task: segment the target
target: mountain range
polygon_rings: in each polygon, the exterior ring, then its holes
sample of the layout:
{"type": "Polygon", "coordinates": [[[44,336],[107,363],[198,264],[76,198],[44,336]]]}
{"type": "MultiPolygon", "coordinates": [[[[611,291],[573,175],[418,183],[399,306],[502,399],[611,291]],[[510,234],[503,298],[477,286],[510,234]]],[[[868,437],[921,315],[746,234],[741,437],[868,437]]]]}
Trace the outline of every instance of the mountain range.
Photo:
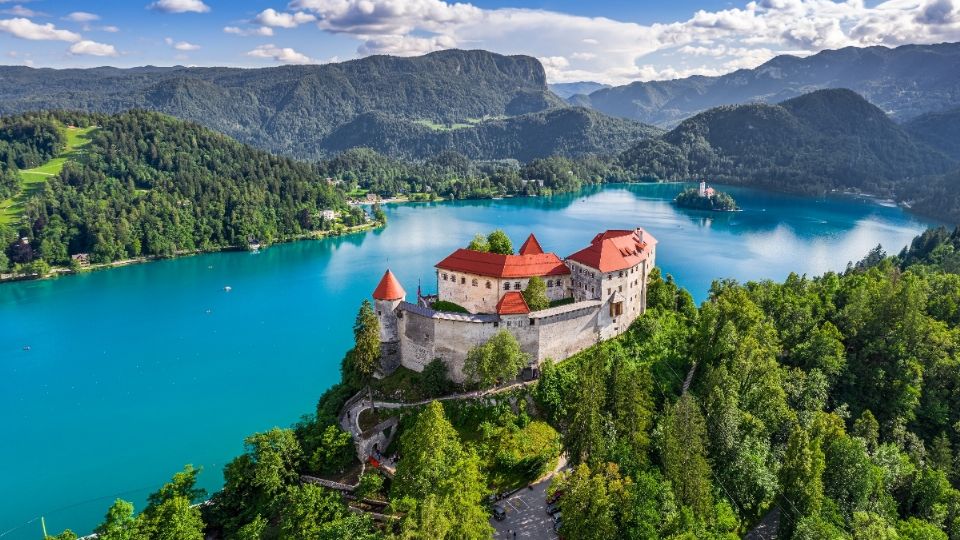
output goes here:
{"type": "Polygon", "coordinates": [[[611,85],[601,83],[592,81],[578,81],[580,82],[560,83],[556,83],[548,84],[548,88],[555,94],[561,98],[566,99],[572,96],[580,94],[588,94],[601,89],[610,88],[611,85]]]}
{"type": "Polygon", "coordinates": [[[777,103],[815,90],[829,88],[847,88],[855,91],[898,121],[905,121],[929,112],[936,112],[955,107],[960,103],[960,42],[930,45],[906,45],[895,48],[875,47],[828,50],[803,58],[787,55],[778,56],[753,69],[742,69],[717,77],[695,76],[675,80],[640,82],[594,91],[588,95],[580,94],[567,98],[570,103],[595,109],[606,114],[671,128],[688,117],[713,107],[754,102],[777,103]]]}
{"type": "Polygon", "coordinates": [[[484,51],[447,50],[410,58],[376,56],[340,63],[255,69],[168,67],[69,69],[36,69],[20,66],[0,66],[0,113],[6,114],[42,109],[61,109],[113,113],[136,108],[157,111],[195,122],[272,152],[313,160],[349,146],[370,146],[399,157],[424,158],[439,150],[456,150],[474,159],[544,157],[556,152],[583,153],[618,151],[628,146],[625,136],[633,138],[656,131],[637,122],[606,118],[596,111],[575,110],[558,114],[546,112],[568,106],[548,89],[544,69],[536,59],[526,56],[505,56],[484,51]]]}

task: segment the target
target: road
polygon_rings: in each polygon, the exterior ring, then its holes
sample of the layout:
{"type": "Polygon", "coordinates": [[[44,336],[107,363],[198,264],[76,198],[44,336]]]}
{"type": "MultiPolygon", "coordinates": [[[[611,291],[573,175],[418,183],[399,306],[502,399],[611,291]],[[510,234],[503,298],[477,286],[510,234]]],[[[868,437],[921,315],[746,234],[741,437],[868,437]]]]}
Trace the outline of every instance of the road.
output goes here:
{"type": "Polygon", "coordinates": [[[545,540],[559,538],[553,529],[553,518],[546,513],[546,488],[549,486],[552,476],[534,485],[533,489],[522,489],[509,498],[498,502],[506,511],[506,517],[502,522],[491,518],[491,523],[495,529],[495,538],[508,540],[514,538],[545,540]]]}

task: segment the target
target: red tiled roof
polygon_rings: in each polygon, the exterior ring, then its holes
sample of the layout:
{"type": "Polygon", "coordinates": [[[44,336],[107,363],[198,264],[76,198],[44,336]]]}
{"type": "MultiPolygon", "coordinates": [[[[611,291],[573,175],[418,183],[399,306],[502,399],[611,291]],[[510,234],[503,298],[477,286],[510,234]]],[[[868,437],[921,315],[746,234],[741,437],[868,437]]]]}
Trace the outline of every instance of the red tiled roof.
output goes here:
{"type": "Polygon", "coordinates": [[[497,304],[496,309],[498,314],[502,315],[523,314],[529,313],[530,310],[521,292],[516,291],[506,292],[497,304]]]}
{"type": "Polygon", "coordinates": [[[373,298],[379,300],[399,300],[404,298],[406,293],[393,273],[388,269],[383,276],[373,293],[373,298]]]}
{"type": "Polygon", "coordinates": [[[569,270],[559,257],[552,253],[517,255],[506,255],[476,251],[460,248],[435,265],[439,269],[500,278],[523,278],[537,276],[569,275],[569,270]]]}
{"type": "Polygon", "coordinates": [[[648,258],[652,247],[657,241],[653,236],[641,229],[635,230],[609,230],[595,236],[590,246],[571,255],[567,258],[603,272],[617,271],[632,267],[648,258]]]}
{"type": "Polygon", "coordinates": [[[531,233],[524,243],[521,246],[518,253],[521,255],[528,255],[543,254],[544,252],[540,244],[533,234],[531,233]]]}

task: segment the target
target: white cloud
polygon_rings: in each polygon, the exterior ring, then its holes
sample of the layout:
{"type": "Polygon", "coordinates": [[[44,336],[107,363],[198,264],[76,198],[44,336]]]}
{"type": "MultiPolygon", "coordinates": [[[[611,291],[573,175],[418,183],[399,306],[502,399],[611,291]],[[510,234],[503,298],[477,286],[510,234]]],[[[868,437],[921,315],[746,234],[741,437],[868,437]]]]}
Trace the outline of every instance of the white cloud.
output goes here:
{"type": "Polygon", "coordinates": [[[78,22],[85,23],[95,21],[100,19],[100,16],[89,12],[77,11],[69,14],[65,17],[66,19],[74,22],[78,22]]]}
{"type": "Polygon", "coordinates": [[[589,17],[544,10],[510,8],[484,9],[471,4],[434,0],[293,0],[288,8],[316,15],[318,27],[328,32],[350,35],[358,40],[358,53],[417,54],[450,47],[482,48],[510,54],[524,53],[541,58],[563,57],[567,63],[564,67],[553,62],[545,65],[551,81],[592,80],[614,83],[678,76],[691,73],[714,74],[757,65],[787,50],[807,55],[827,48],[960,41],[960,15],[956,0],[886,0],[868,7],[863,0],[742,0],[742,7],[695,12],[687,20],[644,25],[601,17],[589,17]]]}
{"type": "Polygon", "coordinates": [[[271,44],[261,45],[246,53],[250,57],[270,59],[283,63],[296,64],[303,64],[314,63],[314,61],[306,55],[298,52],[291,48],[282,48],[271,44]]]}
{"type": "Polygon", "coordinates": [[[0,19],[0,31],[9,33],[19,38],[31,40],[54,40],[72,42],[80,41],[81,37],[79,34],[66,30],[56,28],[52,23],[41,24],[37,24],[25,18],[0,19]]]}
{"type": "Polygon", "coordinates": [[[234,26],[227,26],[222,29],[225,33],[243,36],[273,36],[274,33],[272,28],[264,26],[253,28],[242,28],[234,26]]]}
{"type": "Polygon", "coordinates": [[[105,44],[87,40],[83,40],[73,44],[69,49],[69,53],[76,55],[108,56],[113,57],[118,56],[118,53],[113,45],[105,44]]]}
{"type": "Polygon", "coordinates": [[[166,44],[171,46],[175,49],[179,51],[194,51],[202,48],[198,45],[183,41],[176,42],[176,41],[169,37],[168,37],[163,40],[166,44]]]}
{"type": "Polygon", "coordinates": [[[113,33],[119,32],[119,28],[116,26],[110,25],[109,25],[98,28],[101,31],[113,33]]]}
{"type": "Polygon", "coordinates": [[[210,12],[210,7],[201,0],[158,0],[148,5],[148,8],[169,13],[185,13],[189,12],[202,13],[210,12]]]}
{"type": "Polygon", "coordinates": [[[254,22],[267,27],[293,28],[305,23],[311,22],[316,20],[316,16],[308,13],[303,12],[287,13],[279,12],[271,8],[267,8],[256,16],[253,21],[254,22]]]}
{"type": "Polygon", "coordinates": [[[45,13],[35,11],[18,4],[10,8],[3,10],[2,13],[16,16],[21,17],[29,17],[46,16],[45,13]]]}

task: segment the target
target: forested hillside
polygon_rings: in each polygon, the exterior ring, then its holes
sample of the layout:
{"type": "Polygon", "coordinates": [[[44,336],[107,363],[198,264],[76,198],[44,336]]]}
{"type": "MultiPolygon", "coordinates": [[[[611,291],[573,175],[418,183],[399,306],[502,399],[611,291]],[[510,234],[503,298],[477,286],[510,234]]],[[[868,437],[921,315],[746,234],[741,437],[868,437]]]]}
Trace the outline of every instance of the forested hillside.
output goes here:
{"type": "MultiPolygon", "coordinates": [[[[934,183],[924,176],[942,174],[958,166],[955,161],[913,138],[878,109],[852,91],[838,89],[818,91],[774,105],[758,104],[718,107],[687,120],[660,138],[642,141],[621,155],[620,162],[627,171],[641,178],[668,180],[702,178],[721,183],[744,184],[778,190],[814,194],[837,190],[856,189],[879,195],[897,196],[909,189],[921,192],[934,183]]],[[[959,215],[937,212],[943,218],[960,219],[959,215]]]]}
{"type": "Polygon", "coordinates": [[[35,110],[63,109],[113,113],[139,108],[162,112],[200,124],[266,150],[305,159],[316,159],[353,146],[368,146],[397,157],[426,158],[439,149],[452,149],[476,159],[497,158],[532,159],[557,152],[572,155],[618,150],[627,137],[639,137],[650,131],[648,126],[582,111],[559,115],[523,116],[566,105],[547,88],[544,70],[536,59],[524,56],[504,56],[484,51],[447,50],[410,58],[375,56],[341,63],[256,69],[156,67],[125,69],[107,68],[58,70],[8,66],[0,67],[0,115],[35,110]],[[405,135],[397,141],[385,138],[389,135],[405,135]]]}
{"type": "MultiPolygon", "coordinates": [[[[763,521],[782,540],[960,540],[960,271],[960,229],[926,231],[897,257],[887,257],[879,247],[844,272],[814,277],[791,275],[782,283],[715,281],[707,301],[697,308],[689,294],[655,269],[649,281],[648,309],[624,335],[591,348],[559,364],[545,363],[537,384],[485,400],[436,402],[401,413],[396,441],[384,453],[400,452],[400,461],[393,481],[368,467],[359,480],[358,495],[376,503],[375,507],[301,480],[301,474],[339,477],[346,468],[358,469],[349,435],[339,428],[338,413],[349,397],[364,389],[363,345],[380,334],[370,303],[360,308],[355,327],[357,346],[343,358],[343,381],[321,396],[315,412],[289,429],[274,429],[247,437],[244,453],[224,467],[225,488],[202,507],[189,507],[204,496],[194,488],[197,471],[188,467],[153,496],[142,514],[134,518],[132,504],[116,501],[98,531],[149,539],[168,538],[157,531],[176,531],[179,538],[201,539],[206,532],[229,538],[481,539],[493,536],[484,499],[509,487],[521,487],[553,466],[562,444],[572,467],[555,478],[549,492],[559,492],[560,535],[583,540],[636,539],[737,539],[763,521]],[[369,515],[347,511],[347,505],[393,515],[376,523],[369,515]]],[[[382,399],[434,397],[452,391],[441,361],[400,383],[391,377],[373,383],[382,399]]]]}
{"type": "Polygon", "coordinates": [[[954,108],[949,110],[928,113],[915,118],[904,124],[904,128],[917,140],[941,151],[956,160],[960,160],[960,108],[954,108]]]}
{"type": "MultiPolygon", "coordinates": [[[[0,261],[0,271],[11,265],[25,265],[38,261],[53,265],[67,265],[71,254],[88,253],[92,263],[142,256],[169,256],[180,252],[246,245],[247,241],[276,241],[321,228],[320,209],[346,209],[343,193],[324,181],[316,166],[265,153],[199,126],[155,113],[138,111],[112,115],[92,115],[76,113],[31,114],[0,119],[0,141],[13,132],[12,142],[0,142],[0,152],[7,151],[7,159],[0,162],[4,178],[17,176],[19,166],[32,166],[56,155],[62,147],[64,125],[93,126],[92,139],[79,160],[68,160],[58,174],[50,175],[37,193],[29,198],[17,220],[0,227],[0,237],[5,253],[0,261]]],[[[347,212],[343,215],[357,223],[363,222],[363,213],[347,212]]]]}
{"type": "Polygon", "coordinates": [[[323,146],[332,151],[340,151],[356,147],[368,147],[386,155],[411,159],[427,159],[446,151],[455,151],[473,159],[487,160],[510,159],[525,161],[556,155],[579,156],[598,153],[609,154],[620,152],[639,140],[660,134],[660,130],[640,123],[609,117],[588,109],[569,107],[512,117],[457,124],[453,126],[431,125],[396,118],[380,113],[367,113],[338,128],[327,139],[323,146]]]}
{"type": "Polygon", "coordinates": [[[943,43],[930,45],[904,45],[893,49],[879,46],[862,48],[850,47],[837,50],[827,50],[805,58],[787,55],[781,55],[753,69],[742,69],[717,77],[695,76],[674,80],[639,82],[595,91],[588,96],[572,95],[571,102],[581,106],[588,106],[610,115],[628,118],[664,127],[671,127],[683,120],[713,107],[756,102],[775,103],[818,89],[833,88],[849,88],[857,92],[899,121],[907,120],[928,112],[934,112],[957,106],[960,101],[960,43],[943,43]]]}

